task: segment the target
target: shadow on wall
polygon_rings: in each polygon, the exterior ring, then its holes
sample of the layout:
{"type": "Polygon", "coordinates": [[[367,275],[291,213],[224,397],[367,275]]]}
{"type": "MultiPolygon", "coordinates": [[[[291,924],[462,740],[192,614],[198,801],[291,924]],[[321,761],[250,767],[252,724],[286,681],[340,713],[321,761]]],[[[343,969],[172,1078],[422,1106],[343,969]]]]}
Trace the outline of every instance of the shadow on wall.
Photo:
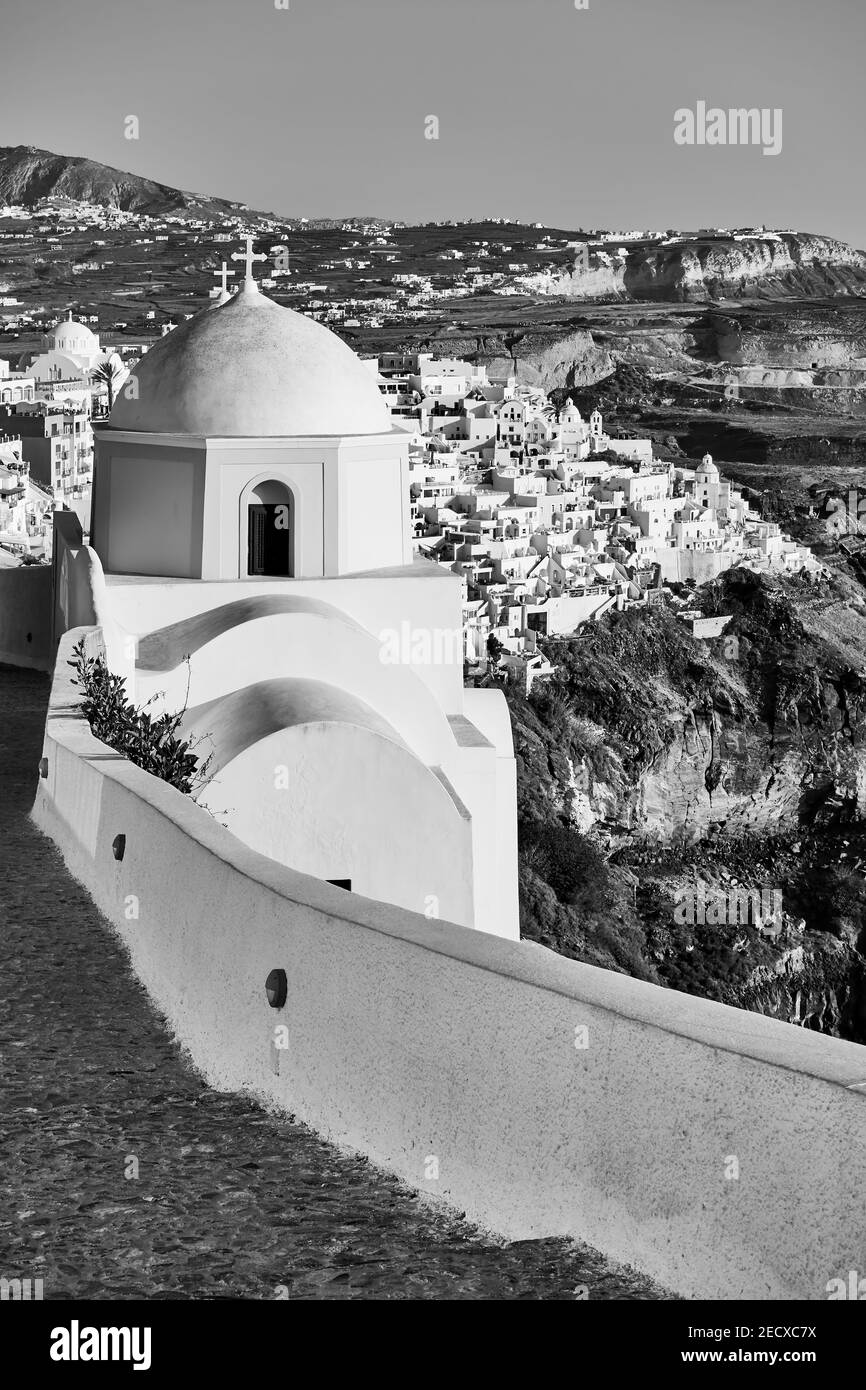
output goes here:
{"type": "Polygon", "coordinates": [[[52,568],[47,565],[28,565],[0,570],[0,663],[47,672],[53,670],[52,613],[52,568]]]}
{"type": "Polygon", "coordinates": [[[80,520],[74,511],[58,510],[53,513],[53,559],[51,565],[30,565],[0,570],[0,663],[52,672],[57,645],[63,633],[71,627],[95,625],[108,617],[102,597],[104,582],[98,559],[93,551],[84,545],[80,520]]]}

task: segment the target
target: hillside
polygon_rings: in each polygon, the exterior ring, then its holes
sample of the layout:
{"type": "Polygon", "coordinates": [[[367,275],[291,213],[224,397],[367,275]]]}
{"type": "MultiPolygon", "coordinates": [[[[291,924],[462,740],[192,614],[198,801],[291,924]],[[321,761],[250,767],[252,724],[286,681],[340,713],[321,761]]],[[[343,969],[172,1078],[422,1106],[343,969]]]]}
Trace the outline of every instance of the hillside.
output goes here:
{"type": "Polygon", "coordinates": [[[625,274],[625,287],[630,297],[639,300],[684,300],[760,295],[772,298],[817,297],[862,293],[866,284],[866,254],[831,238],[803,233],[789,233],[774,237],[704,242],[699,239],[671,247],[661,247],[630,255],[625,274]]]}
{"type": "Polygon", "coordinates": [[[862,294],[866,288],[866,254],[830,237],[794,232],[780,234],[770,233],[745,237],[685,235],[660,243],[656,240],[616,249],[612,244],[577,255],[573,266],[555,267],[527,278],[527,288],[533,293],[584,300],[613,299],[636,302],[683,303],[735,298],[788,299],[794,297],[829,297],[862,294]]]}
{"type": "Polygon", "coordinates": [[[197,215],[219,217],[243,210],[240,204],[187,192],[81,157],[61,155],[33,147],[20,145],[13,147],[0,147],[0,203],[32,207],[45,198],[66,198],[109,208],[149,215],[188,211],[197,215]]]}
{"type": "Polygon", "coordinates": [[[866,788],[866,612],[860,587],[841,574],[816,586],[801,579],[771,580],[735,570],[696,595],[701,608],[734,615],[723,639],[699,643],[668,610],[612,615],[577,637],[548,643],[546,650],[558,673],[535,688],[529,701],[509,692],[518,768],[523,933],[576,958],[866,1043],[866,891],[861,860],[866,858],[863,805],[866,788]],[[726,893],[731,886],[782,892],[785,927],[774,940],[751,926],[685,925],[674,917],[676,895],[697,885],[726,893]]]}

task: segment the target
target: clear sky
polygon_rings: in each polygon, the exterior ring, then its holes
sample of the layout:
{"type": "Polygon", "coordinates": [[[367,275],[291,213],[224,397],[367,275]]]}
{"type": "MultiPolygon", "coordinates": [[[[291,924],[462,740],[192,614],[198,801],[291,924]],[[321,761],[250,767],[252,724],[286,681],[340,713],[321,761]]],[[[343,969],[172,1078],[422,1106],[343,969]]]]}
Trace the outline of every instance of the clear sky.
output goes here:
{"type": "Polygon", "coordinates": [[[866,247],[866,205],[862,151],[866,109],[866,0],[591,0],[583,11],[570,0],[289,0],[285,11],[268,0],[4,0],[0,23],[0,144],[30,144],[66,154],[81,154],[164,182],[291,215],[374,214],[411,221],[472,216],[509,216],[568,227],[682,227],[762,223],[829,234],[866,247]],[[783,109],[783,148],[774,158],[755,146],[677,146],[673,139],[675,110],[707,106],[783,109]],[[140,139],[124,139],[124,117],[138,116],[140,139]],[[425,140],[425,117],[439,119],[439,140],[425,140]]]}

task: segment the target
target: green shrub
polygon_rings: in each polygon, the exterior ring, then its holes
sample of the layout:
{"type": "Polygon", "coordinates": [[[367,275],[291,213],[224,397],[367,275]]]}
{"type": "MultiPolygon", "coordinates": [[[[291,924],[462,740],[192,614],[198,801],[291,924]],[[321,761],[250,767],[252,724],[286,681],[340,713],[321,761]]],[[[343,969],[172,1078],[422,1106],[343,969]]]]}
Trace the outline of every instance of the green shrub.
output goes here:
{"type": "Polygon", "coordinates": [[[609,871],[603,856],[589,840],[578,831],[562,825],[536,823],[522,824],[520,838],[521,848],[529,865],[552,889],[561,903],[574,907],[584,916],[603,910],[608,901],[609,871]]]}
{"type": "Polygon", "coordinates": [[[83,638],[73,649],[73,659],[67,663],[77,672],[73,683],[82,689],[81,709],[95,737],[122,754],[133,763],[187,794],[191,794],[205,782],[210,758],[201,762],[189,743],[177,735],[186,707],[178,713],[152,717],[145,708],[137,709],[127,700],[122,677],[111,673],[102,657],[87,657],[83,638]]]}

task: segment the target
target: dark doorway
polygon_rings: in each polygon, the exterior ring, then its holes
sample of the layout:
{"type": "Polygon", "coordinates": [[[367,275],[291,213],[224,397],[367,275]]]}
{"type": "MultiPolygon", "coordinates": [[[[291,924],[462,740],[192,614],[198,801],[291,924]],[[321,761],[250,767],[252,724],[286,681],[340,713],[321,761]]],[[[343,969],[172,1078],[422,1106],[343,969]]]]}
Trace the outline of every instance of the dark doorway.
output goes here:
{"type": "Polygon", "coordinates": [[[292,572],[291,557],[291,506],[286,503],[255,503],[248,505],[248,574],[253,575],[290,577],[292,572]]]}

